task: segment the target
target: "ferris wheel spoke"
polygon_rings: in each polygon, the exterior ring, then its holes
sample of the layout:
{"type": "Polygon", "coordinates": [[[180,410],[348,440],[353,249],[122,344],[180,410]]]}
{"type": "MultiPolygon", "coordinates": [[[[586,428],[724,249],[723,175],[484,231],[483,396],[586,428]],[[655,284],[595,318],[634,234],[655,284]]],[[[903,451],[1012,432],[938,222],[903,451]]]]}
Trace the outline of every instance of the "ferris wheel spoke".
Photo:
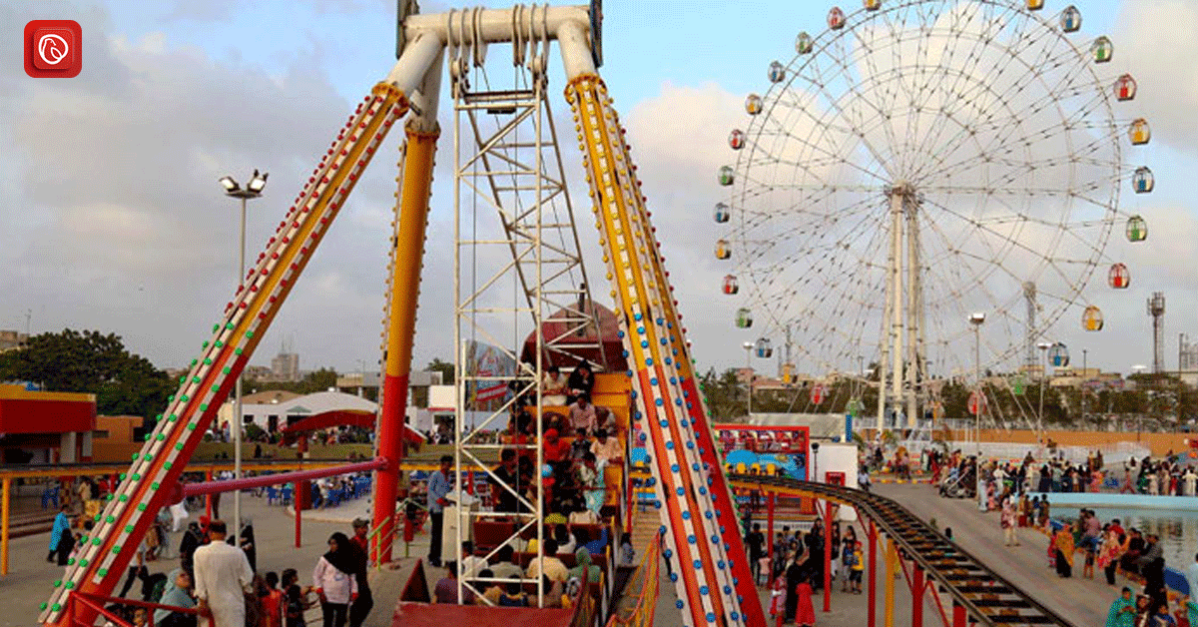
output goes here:
{"type": "MultiPolygon", "coordinates": [[[[886,183],[886,179],[868,168],[852,161],[813,140],[797,135],[776,121],[772,121],[777,127],[773,133],[775,137],[780,137],[797,142],[802,147],[823,155],[820,160],[827,158],[829,164],[843,165],[882,184],[886,183]]],[[[822,128],[821,136],[826,135],[829,130],[837,130],[844,134],[850,134],[850,130],[838,128],[821,118],[815,118],[809,111],[803,110],[803,114],[808,116],[822,128]]],[[[754,152],[764,152],[762,159],[768,159],[771,165],[781,162],[782,158],[770,152],[765,152],[763,147],[757,146],[754,152]]],[[[795,164],[810,173],[812,169],[802,164],[802,159],[796,159],[795,164]]]]}
{"type": "MultiPolygon", "coordinates": [[[[953,100],[959,104],[972,103],[983,95],[984,90],[994,91],[993,86],[1013,63],[1022,72],[1006,90],[1007,94],[994,94],[1005,104],[1006,116],[996,117],[992,110],[985,121],[976,126],[981,129],[989,127],[1000,132],[994,138],[1005,142],[1011,139],[1010,134],[1017,127],[1022,128],[1024,119],[1039,112],[1050,105],[1060,108],[1059,101],[1064,87],[1059,83],[1048,85],[1040,68],[1044,66],[1058,68],[1067,61],[1073,61],[1075,66],[1084,68],[1083,57],[1073,46],[1065,46],[1063,50],[1055,54],[1046,45],[1041,49],[1044,56],[1028,61],[1008,50],[1004,63],[984,77],[975,79],[973,90],[961,94],[953,100]],[[1019,100],[1026,91],[1038,83],[1044,88],[1039,96],[1029,102],[1021,102],[1019,107],[1013,107],[1009,103],[1019,100]]],[[[1072,86],[1072,77],[1084,74],[1077,71],[1065,71],[1064,76],[1068,81],[1065,85],[1072,86]]],[[[1102,94],[1102,87],[1089,83],[1090,93],[1102,94]]],[[[992,144],[985,147],[986,151],[996,149],[992,144]]],[[[1032,133],[1023,135],[1024,139],[1036,135],[1032,133]]],[[[1069,115],[1062,111],[1062,115],[1068,120],[1069,115]]]]}
{"type": "MultiPolygon", "coordinates": [[[[817,65],[813,68],[816,75],[813,79],[807,79],[809,83],[816,87],[836,113],[850,123],[851,133],[857,136],[860,142],[866,149],[880,168],[885,171],[887,170],[887,161],[882,154],[870,141],[866,135],[859,127],[856,121],[851,118],[840,102],[847,94],[837,98],[827,90],[827,82],[823,75],[822,68],[817,65]]],[[[845,71],[837,73],[852,85],[852,78],[847,70],[847,66],[839,64],[845,71]]],[[[887,171],[888,176],[894,174],[887,171]]],[[[849,92],[854,91],[851,86],[849,92]]]]}
{"type": "MultiPolygon", "coordinates": [[[[987,156],[1002,152],[1013,152],[1016,146],[1021,146],[1024,151],[1033,145],[1032,138],[1041,138],[1037,146],[1043,146],[1047,142],[1060,138],[1070,141],[1072,133],[1088,130],[1087,126],[1059,121],[1050,126],[1027,131],[1024,123],[1025,115],[1010,107],[1006,107],[1007,115],[1000,117],[992,114],[983,122],[972,129],[968,129],[971,133],[992,131],[989,142],[983,145],[980,152],[987,156]],[[1015,136],[1016,130],[1024,131],[1015,136]]],[[[969,163],[948,164],[943,171],[950,175],[968,167],[969,163]]],[[[1077,154],[1076,150],[1070,149],[1068,154],[1073,155],[1077,154]]],[[[1051,162],[1052,157],[1044,157],[1044,162],[1051,162]]]]}
{"type": "MultiPolygon", "coordinates": [[[[852,246],[863,233],[876,233],[881,218],[862,212],[859,219],[849,224],[843,233],[833,233],[826,223],[813,228],[803,227],[774,234],[765,246],[746,251],[749,262],[763,260],[773,249],[785,247],[792,239],[803,238],[805,246],[792,248],[785,255],[768,266],[766,276],[772,277],[789,270],[792,264],[806,261],[836,252],[858,250],[852,246]],[[836,237],[825,243],[821,240],[828,240],[832,235],[836,237]],[[820,242],[813,242],[811,238],[819,238],[820,242]]],[[[867,247],[861,250],[872,250],[867,247]]]]}
{"type": "MultiPolygon", "coordinates": [[[[928,126],[916,132],[909,132],[908,137],[916,138],[907,151],[907,159],[914,161],[925,153],[927,142],[945,126],[952,115],[947,106],[952,104],[944,95],[954,93],[962,79],[971,80],[982,57],[978,50],[985,50],[985,37],[966,32],[966,27],[976,19],[978,12],[991,9],[993,5],[968,4],[962,6],[974,9],[971,15],[955,8],[947,11],[952,23],[945,27],[940,25],[942,18],[934,18],[933,24],[924,39],[937,43],[938,58],[936,70],[929,72],[926,64],[921,64],[922,71],[912,73],[922,75],[928,80],[918,89],[927,96],[920,102],[914,103],[916,112],[922,116],[924,111],[939,111],[939,115],[934,114],[928,126]],[[958,62],[956,54],[959,44],[963,38],[972,39],[968,54],[958,62]],[[953,83],[945,90],[945,81],[950,77],[953,83]]],[[[915,170],[914,162],[905,164],[907,171],[915,170]]]]}

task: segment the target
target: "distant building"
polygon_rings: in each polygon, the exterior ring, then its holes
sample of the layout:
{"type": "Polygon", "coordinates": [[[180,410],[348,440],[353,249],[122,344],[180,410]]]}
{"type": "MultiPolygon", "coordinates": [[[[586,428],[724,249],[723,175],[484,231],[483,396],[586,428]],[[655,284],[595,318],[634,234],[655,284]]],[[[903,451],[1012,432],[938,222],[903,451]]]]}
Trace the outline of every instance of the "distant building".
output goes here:
{"type": "Polygon", "coordinates": [[[281,352],[271,360],[271,380],[275,381],[288,382],[299,381],[301,377],[299,367],[299,355],[295,353],[281,352]]]}
{"type": "Polygon", "coordinates": [[[28,339],[28,335],[14,330],[0,330],[0,352],[4,352],[10,350],[23,346],[28,339]]]}
{"type": "MultiPolygon", "coordinates": [[[[362,397],[377,398],[380,384],[380,374],[376,372],[356,372],[337,376],[336,386],[339,391],[356,395],[362,397]]],[[[409,398],[415,400],[411,394],[412,390],[442,384],[442,373],[438,371],[412,371],[409,377],[409,398]]],[[[415,395],[419,398],[427,398],[427,393],[415,395]]]]}

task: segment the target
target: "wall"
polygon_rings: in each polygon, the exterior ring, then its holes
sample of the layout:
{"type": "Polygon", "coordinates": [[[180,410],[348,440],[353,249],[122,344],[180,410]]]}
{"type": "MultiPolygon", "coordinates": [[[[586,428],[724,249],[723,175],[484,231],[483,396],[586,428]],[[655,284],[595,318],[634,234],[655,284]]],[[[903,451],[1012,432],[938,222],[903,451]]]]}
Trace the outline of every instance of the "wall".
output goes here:
{"type": "Polygon", "coordinates": [[[96,432],[104,432],[103,436],[97,435],[93,437],[92,444],[93,459],[97,462],[119,462],[128,461],[133,453],[139,452],[143,443],[134,441],[134,430],[142,426],[144,418],[137,416],[97,416],[96,421],[96,432]]]}
{"type": "MultiPolygon", "coordinates": [[[[818,455],[812,454],[814,471],[818,476],[816,480],[820,482],[824,482],[828,472],[840,472],[845,474],[845,486],[858,488],[857,474],[858,466],[858,450],[855,444],[842,444],[826,442],[821,442],[818,455]]],[[[852,521],[857,520],[857,515],[854,509],[845,507],[840,510],[838,519],[842,521],[852,521]]]]}
{"type": "MultiPolygon", "coordinates": [[[[1114,444],[1120,442],[1136,442],[1152,451],[1153,456],[1164,456],[1170,449],[1175,453],[1189,448],[1185,442],[1187,438],[1198,439],[1198,434],[1173,433],[1077,431],[1065,431],[1047,430],[1046,437],[1060,445],[1094,447],[1105,444],[1114,444]]],[[[1034,430],[1005,430],[983,429],[980,435],[980,441],[1028,444],[1034,447],[1036,442],[1034,430]]],[[[964,432],[954,432],[953,439],[964,440],[964,432]]]]}

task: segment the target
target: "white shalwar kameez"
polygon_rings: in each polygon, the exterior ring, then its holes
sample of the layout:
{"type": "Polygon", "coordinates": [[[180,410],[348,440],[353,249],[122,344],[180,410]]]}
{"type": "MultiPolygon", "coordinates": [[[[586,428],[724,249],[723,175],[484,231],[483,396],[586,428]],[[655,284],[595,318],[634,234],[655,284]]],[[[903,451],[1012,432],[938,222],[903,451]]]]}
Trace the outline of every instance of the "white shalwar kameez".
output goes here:
{"type": "Polygon", "coordinates": [[[196,550],[194,557],[195,587],[196,599],[206,600],[212,614],[210,619],[200,618],[200,627],[242,627],[245,622],[245,602],[244,595],[252,582],[253,574],[245,553],[240,549],[229,545],[222,540],[212,542],[196,550]]]}

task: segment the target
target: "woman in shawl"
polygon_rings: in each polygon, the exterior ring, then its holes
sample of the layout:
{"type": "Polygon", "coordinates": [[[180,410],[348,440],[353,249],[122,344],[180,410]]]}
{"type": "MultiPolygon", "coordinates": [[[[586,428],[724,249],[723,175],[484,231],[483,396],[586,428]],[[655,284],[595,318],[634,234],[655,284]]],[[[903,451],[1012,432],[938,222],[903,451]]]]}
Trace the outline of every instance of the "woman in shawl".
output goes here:
{"type": "Polygon", "coordinates": [[[1055,537],[1056,541],[1056,567],[1058,575],[1063,578],[1071,578],[1074,555],[1074,538],[1070,527],[1063,525],[1056,533],[1055,537]]]}
{"type": "Polygon", "coordinates": [[[582,462],[578,468],[580,486],[583,492],[587,508],[598,516],[603,505],[606,494],[603,474],[597,466],[595,455],[587,451],[584,455],[582,462]]]}
{"type": "Polygon", "coordinates": [[[587,583],[599,583],[601,579],[601,569],[597,566],[592,564],[592,560],[591,555],[588,549],[584,547],[579,547],[575,552],[577,566],[569,570],[569,578],[576,578],[587,583]]]}
{"type": "Polygon", "coordinates": [[[313,586],[319,596],[322,610],[324,627],[342,627],[346,626],[348,605],[357,595],[357,584],[354,576],[355,568],[354,554],[350,549],[350,542],[347,536],[339,531],[332,534],[328,542],[329,550],[318,561],[313,574],[313,586]]]}
{"type": "MultiPolygon", "coordinates": [[[[191,587],[192,583],[189,575],[181,568],[176,568],[167,575],[166,589],[158,603],[162,605],[181,608],[191,608],[197,604],[191,595],[191,587]]],[[[153,618],[154,624],[158,626],[169,626],[196,625],[195,615],[181,613],[166,609],[156,609],[153,618]]]]}
{"type": "Polygon", "coordinates": [[[1134,627],[1136,612],[1136,606],[1132,599],[1132,591],[1129,587],[1124,587],[1120,596],[1112,604],[1109,610],[1106,623],[1106,627],[1134,627]]]}

